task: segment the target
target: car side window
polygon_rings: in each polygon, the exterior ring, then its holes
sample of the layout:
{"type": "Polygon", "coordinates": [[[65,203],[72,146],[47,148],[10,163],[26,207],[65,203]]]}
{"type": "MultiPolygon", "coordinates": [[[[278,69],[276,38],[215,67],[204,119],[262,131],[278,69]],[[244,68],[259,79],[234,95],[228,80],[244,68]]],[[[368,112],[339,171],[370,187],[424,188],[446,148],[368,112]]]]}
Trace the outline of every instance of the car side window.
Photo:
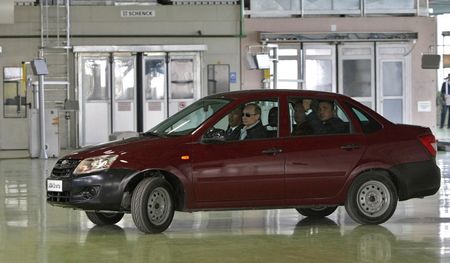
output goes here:
{"type": "Polygon", "coordinates": [[[363,131],[363,133],[368,134],[373,133],[381,129],[382,125],[379,123],[369,115],[354,107],[351,108],[353,112],[356,116],[360,124],[363,131]]]}
{"type": "Polygon", "coordinates": [[[291,136],[325,135],[326,134],[347,134],[352,132],[352,126],[348,117],[336,101],[332,100],[321,99],[302,97],[289,97],[289,106],[291,126],[291,136]]]}
{"type": "Polygon", "coordinates": [[[278,137],[278,124],[279,122],[278,99],[267,99],[265,100],[250,101],[238,106],[229,112],[220,120],[210,128],[204,136],[204,138],[218,137],[217,140],[230,141],[264,139],[278,137]]]}

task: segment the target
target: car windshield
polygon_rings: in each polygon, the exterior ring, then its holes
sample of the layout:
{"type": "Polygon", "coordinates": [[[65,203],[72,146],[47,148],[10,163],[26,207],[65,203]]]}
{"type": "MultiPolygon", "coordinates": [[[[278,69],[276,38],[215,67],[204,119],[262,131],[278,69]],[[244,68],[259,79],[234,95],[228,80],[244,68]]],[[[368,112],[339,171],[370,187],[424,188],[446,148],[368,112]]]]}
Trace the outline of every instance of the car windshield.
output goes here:
{"type": "Polygon", "coordinates": [[[144,136],[179,136],[189,134],[199,127],[206,120],[219,110],[231,102],[231,100],[225,99],[214,99],[210,98],[208,99],[202,99],[190,105],[186,108],[167,119],[145,133],[144,132],[144,136]]]}

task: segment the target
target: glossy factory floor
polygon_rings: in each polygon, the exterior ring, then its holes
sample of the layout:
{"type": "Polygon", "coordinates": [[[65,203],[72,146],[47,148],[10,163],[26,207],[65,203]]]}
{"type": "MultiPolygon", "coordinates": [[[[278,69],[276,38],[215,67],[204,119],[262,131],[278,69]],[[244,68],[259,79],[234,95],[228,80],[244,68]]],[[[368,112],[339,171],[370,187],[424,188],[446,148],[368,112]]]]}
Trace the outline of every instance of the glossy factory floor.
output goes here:
{"type": "Polygon", "coordinates": [[[440,152],[437,159],[442,171],[442,187],[436,195],[423,199],[415,199],[399,203],[395,215],[386,223],[379,226],[364,226],[353,223],[342,206],[330,216],[321,220],[310,220],[301,216],[294,209],[216,212],[177,213],[170,228],[161,235],[146,235],[139,232],[134,226],[131,216],[127,215],[116,227],[96,227],[90,223],[83,212],[48,206],[45,201],[45,179],[56,160],[20,159],[0,160],[0,262],[186,262],[329,262],[418,262],[423,263],[450,262],[450,153],[440,152]]]}

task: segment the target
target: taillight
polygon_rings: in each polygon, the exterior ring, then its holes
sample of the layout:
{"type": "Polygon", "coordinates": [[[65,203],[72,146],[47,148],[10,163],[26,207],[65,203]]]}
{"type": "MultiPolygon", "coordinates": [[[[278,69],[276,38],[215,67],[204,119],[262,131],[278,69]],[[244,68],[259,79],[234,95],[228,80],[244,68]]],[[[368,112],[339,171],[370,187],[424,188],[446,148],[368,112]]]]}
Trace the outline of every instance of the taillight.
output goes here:
{"type": "Polygon", "coordinates": [[[436,156],[437,150],[437,143],[435,138],[434,135],[430,134],[426,135],[419,136],[419,139],[422,144],[428,151],[433,157],[436,156]]]}

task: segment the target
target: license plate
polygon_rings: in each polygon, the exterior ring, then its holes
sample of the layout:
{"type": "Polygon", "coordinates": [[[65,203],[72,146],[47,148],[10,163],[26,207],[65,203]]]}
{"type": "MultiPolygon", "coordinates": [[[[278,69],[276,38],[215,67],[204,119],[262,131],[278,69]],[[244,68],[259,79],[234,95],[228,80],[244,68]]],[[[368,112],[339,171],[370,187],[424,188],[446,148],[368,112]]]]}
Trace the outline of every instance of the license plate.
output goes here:
{"type": "Polygon", "coordinates": [[[47,191],[56,192],[62,192],[63,190],[63,182],[60,180],[47,180],[47,191]]]}

